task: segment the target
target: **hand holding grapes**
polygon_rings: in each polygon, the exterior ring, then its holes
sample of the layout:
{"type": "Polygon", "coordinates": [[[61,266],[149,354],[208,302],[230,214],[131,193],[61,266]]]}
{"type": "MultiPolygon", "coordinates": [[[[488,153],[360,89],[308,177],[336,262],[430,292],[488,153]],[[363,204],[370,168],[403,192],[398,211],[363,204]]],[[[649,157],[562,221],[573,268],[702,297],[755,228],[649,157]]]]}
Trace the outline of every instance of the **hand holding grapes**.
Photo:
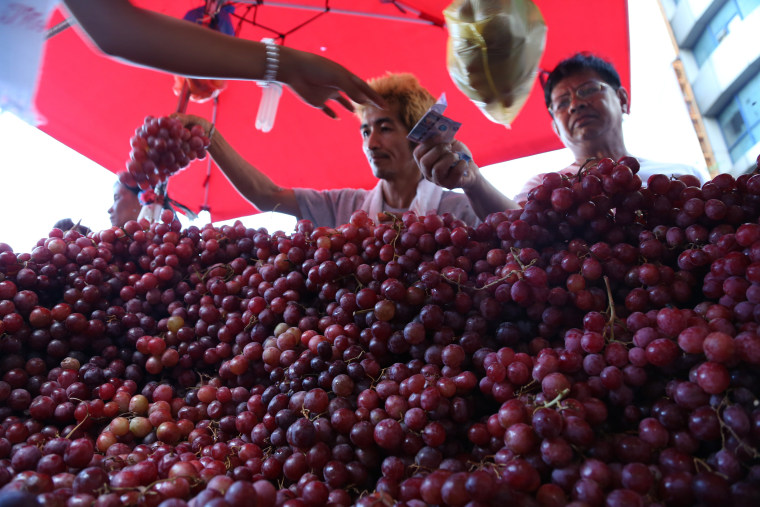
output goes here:
{"type": "Polygon", "coordinates": [[[171,117],[165,117],[155,118],[149,115],[130,141],[131,146],[130,159],[127,163],[127,169],[141,189],[155,188],[158,184],[165,181],[172,175],[188,165],[192,160],[204,158],[209,141],[206,130],[202,126],[185,127],[181,121],[171,117]]]}
{"type": "Polygon", "coordinates": [[[276,184],[263,172],[242,157],[224,138],[221,131],[213,128],[213,124],[208,120],[198,116],[181,113],[175,113],[170,117],[188,129],[196,129],[205,133],[208,140],[207,149],[217,166],[239,192],[250,202],[259,209],[266,210],[276,209],[281,212],[296,215],[299,211],[294,190],[290,188],[283,188],[276,184]]]}
{"type": "Polygon", "coordinates": [[[195,115],[180,113],[175,113],[170,116],[173,120],[177,120],[180,124],[186,128],[191,129],[197,125],[205,134],[209,141],[209,146],[212,139],[212,123],[208,119],[195,115]]]}

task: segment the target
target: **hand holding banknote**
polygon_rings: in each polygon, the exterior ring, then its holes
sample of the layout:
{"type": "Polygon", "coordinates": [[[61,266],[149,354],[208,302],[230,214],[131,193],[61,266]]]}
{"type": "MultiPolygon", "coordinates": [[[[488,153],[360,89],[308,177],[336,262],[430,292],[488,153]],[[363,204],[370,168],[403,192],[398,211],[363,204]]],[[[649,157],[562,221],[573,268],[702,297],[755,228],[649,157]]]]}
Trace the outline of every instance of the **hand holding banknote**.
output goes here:
{"type": "Polygon", "coordinates": [[[413,152],[414,158],[425,178],[441,187],[449,189],[462,188],[473,210],[481,220],[486,220],[489,213],[518,208],[517,204],[505,196],[480,174],[478,166],[473,162],[471,153],[465,145],[454,138],[461,124],[443,116],[446,105],[444,94],[430,109],[410,132],[407,139],[418,144],[413,152]]]}
{"type": "Polygon", "coordinates": [[[472,160],[472,156],[468,148],[458,140],[453,140],[449,142],[441,142],[435,139],[418,144],[413,153],[414,157],[425,178],[442,187],[449,189],[460,188],[467,190],[476,182],[479,175],[479,170],[472,160]]]}
{"type": "Polygon", "coordinates": [[[415,160],[426,178],[440,186],[451,189],[456,188],[466,188],[475,182],[478,172],[478,168],[472,161],[472,156],[466,146],[453,138],[462,124],[443,115],[447,104],[444,93],[409,132],[407,139],[419,144],[414,151],[415,160]]]}
{"type": "Polygon", "coordinates": [[[439,98],[422,117],[407,135],[407,139],[415,143],[426,142],[433,140],[440,142],[451,142],[462,124],[443,115],[447,105],[446,97],[444,92],[439,98]]]}

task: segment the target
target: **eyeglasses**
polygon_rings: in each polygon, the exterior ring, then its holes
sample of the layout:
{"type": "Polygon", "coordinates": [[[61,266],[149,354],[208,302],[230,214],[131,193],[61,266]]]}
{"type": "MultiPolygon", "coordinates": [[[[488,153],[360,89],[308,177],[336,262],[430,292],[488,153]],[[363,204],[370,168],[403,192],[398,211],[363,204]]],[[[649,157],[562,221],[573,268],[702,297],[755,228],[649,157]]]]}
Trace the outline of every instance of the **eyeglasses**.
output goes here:
{"type": "Polygon", "coordinates": [[[574,96],[581,100],[587,100],[597,95],[601,94],[608,85],[606,83],[594,81],[586,83],[571,91],[553,100],[550,105],[550,110],[554,113],[563,112],[569,108],[572,101],[573,94],[574,96]]]}

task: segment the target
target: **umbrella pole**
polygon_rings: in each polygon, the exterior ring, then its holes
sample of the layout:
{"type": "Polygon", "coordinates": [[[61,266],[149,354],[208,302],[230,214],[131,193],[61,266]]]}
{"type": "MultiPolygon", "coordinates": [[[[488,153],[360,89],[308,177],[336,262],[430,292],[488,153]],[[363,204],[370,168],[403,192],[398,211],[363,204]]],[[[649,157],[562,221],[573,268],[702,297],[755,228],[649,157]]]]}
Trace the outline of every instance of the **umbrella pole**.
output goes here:
{"type": "Polygon", "coordinates": [[[239,3],[251,4],[274,7],[328,12],[336,14],[352,15],[372,18],[423,24],[443,27],[445,23],[442,17],[430,14],[411,7],[402,2],[394,0],[381,0],[381,3],[391,3],[403,13],[410,12],[418,17],[403,16],[384,14],[378,14],[357,10],[332,8],[328,6],[324,7],[294,3],[287,3],[270,0],[240,0],[239,3]]]}
{"type": "MultiPolygon", "coordinates": [[[[210,155],[207,155],[207,168],[206,177],[203,182],[204,190],[204,201],[202,206],[200,207],[201,211],[206,211],[210,213],[210,207],[208,204],[211,172],[212,164],[212,160],[210,155]]],[[[217,118],[219,98],[217,95],[214,99],[212,115],[212,125],[216,125],[217,118]]]]}
{"type": "Polygon", "coordinates": [[[183,83],[181,91],[179,95],[177,110],[178,113],[184,113],[186,112],[190,97],[190,91],[188,82],[187,78],[183,78],[183,83]]]}
{"type": "Polygon", "coordinates": [[[48,29],[46,33],[45,38],[47,40],[55,36],[69,28],[77,23],[76,19],[72,17],[68,17],[63,20],[57,24],[48,29]]]}

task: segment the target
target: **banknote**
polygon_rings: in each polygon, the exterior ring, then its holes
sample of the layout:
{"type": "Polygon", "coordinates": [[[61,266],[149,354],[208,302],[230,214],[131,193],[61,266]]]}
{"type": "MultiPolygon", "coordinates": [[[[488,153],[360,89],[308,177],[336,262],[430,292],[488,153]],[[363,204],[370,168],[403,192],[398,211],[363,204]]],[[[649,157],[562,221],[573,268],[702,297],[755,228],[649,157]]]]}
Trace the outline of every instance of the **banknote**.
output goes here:
{"type": "Polygon", "coordinates": [[[423,116],[407,135],[407,139],[414,142],[421,142],[426,141],[438,136],[441,142],[449,142],[453,139],[461,124],[443,115],[447,105],[445,92],[428,111],[423,116]]]}

